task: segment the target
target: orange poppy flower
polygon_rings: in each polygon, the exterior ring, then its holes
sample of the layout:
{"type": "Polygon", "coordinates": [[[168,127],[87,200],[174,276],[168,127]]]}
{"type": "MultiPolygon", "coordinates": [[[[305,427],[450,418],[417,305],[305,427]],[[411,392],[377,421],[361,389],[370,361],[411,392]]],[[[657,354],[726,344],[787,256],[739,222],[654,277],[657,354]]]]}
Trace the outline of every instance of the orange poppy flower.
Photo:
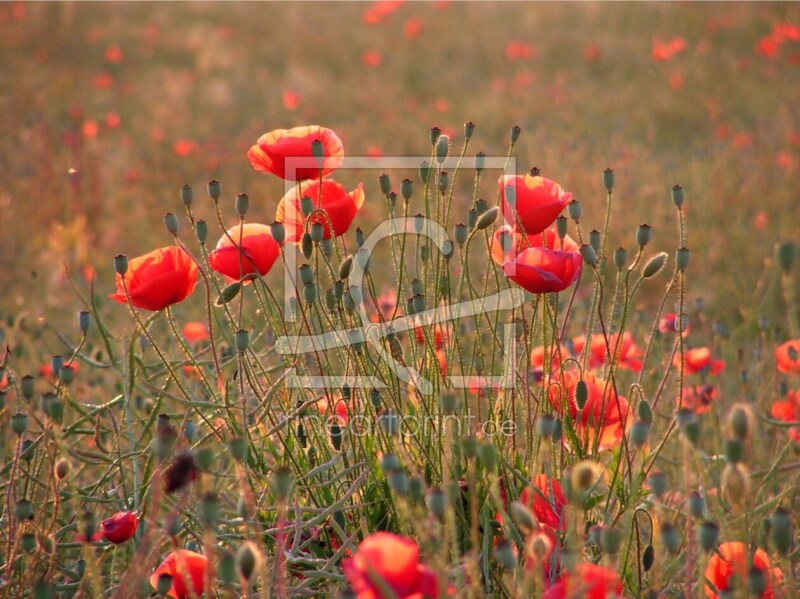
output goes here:
{"type": "Polygon", "coordinates": [[[127,511],[117,513],[101,522],[103,538],[114,544],[120,544],[132,538],[136,531],[138,526],[138,519],[135,513],[127,511]]]}
{"type": "Polygon", "coordinates": [[[502,210],[506,221],[514,225],[519,221],[524,231],[529,234],[540,233],[549,227],[572,199],[572,194],[565,191],[555,182],[540,176],[527,174],[523,176],[517,175],[503,175],[498,180],[498,185],[501,197],[502,210]],[[513,207],[506,202],[506,191],[507,187],[513,187],[516,192],[515,202],[513,207]]]}
{"type": "Polygon", "coordinates": [[[570,418],[577,437],[583,444],[594,445],[596,438],[599,450],[610,449],[617,446],[632,423],[632,418],[627,417],[629,408],[626,398],[614,393],[613,386],[609,385],[605,399],[603,395],[607,383],[591,373],[584,373],[583,379],[587,386],[588,394],[586,402],[582,410],[578,408],[575,397],[577,383],[581,378],[578,370],[567,370],[562,377],[560,390],[558,386],[552,386],[548,395],[549,401],[556,411],[563,416],[565,412],[570,418]],[[566,410],[564,403],[566,398],[566,410]]]}
{"type": "MultiPolygon", "coordinates": [[[[749,551],[744,542],[727,542],[721,544],[709,560],[705,573],[705,577],[716,589],[716,591],[706,585],[705,591],[708,598],[715,599],[719,597],[718,591],[732,590],[737,583],[740,591],[744,591],[744,583],[750,568],[749,551]],[[734,576],[740,580],[734,583],[734,576]]],[[[767,586],[764,592],[760,595],[760,599],[771,599],[775,596],[773,585],[779,584],[782,580],[782,571],[778,568],[772,568],[768,555],[761,549],[757,549],[752,557],[752,566],[762,571],[767,580],[767,586]]]]}
{"type": "MultiPolygon", "coordinates": [[[[771,413],[772,417],[783,422],[800,422],[800,391],[789,391],[785,400],[774,402],[771,408],[771,413]]],[[[788,432],[789,436],[796,444],[800,444],[800,427],[790,427],[788,432]]]]}
{"type": "Polygon", "coordinates": [[[615,571],[595,564],[583,562],[577,565],[573,570],[564,573],[556,584],[551,587],[542,595],[542,599],[571,599],[575,597],[580,597],[584,599],[606,599],[623,597],[623,583],[615,571]]]}
{"type": "MultiPolygon", "coordinates": [[[[723,370],[725,365],[724,361],[713,359],[710,348],[705,347],[686,350],[684,353],[684,358],[683,362],[685,371],[691,374],[706,373],[712,375],[718,374],[723,370]]],[[[681,365],[680,356],[677,352],[672,363],[677,367],[681,365]]]]}
{"type": "Polygon", "coordinates": [[[293,189],[286,193],[277,206],[276,221],[284,223],[286,230],[286,241],[298,241],[304,233],[304,221],[300,207],[299,197],[309,197],[312,199],[315,209],[319,208],[325,211],[328,218],[318,212],[310,216],[311,224],[318,222],[322,224],[324,232],[323,237],[328,240],[331,236],[331,231],[328,220],[333,229],[333,236],[337,237],[346,233],[357,213],[363,205],[365,199],[363,184],[359,184],[357,188],[348,193],[341,184],[326,178],[322,183],[322,193],[320,198],[320,186],[319,181],[307,181],[301,185],[299,196],[297,190],[293,189]]]}
{"type": "Polygon", "coordinates": [[[778,370],[785,373],[797,374],[800,373],[800,339],[796,339],[785,342],[777,348],[775,353],[777,366],[778,370]]]}
{"type": "Polygon", "coordinates": [[[387,587],[400,599],[406,599],[439,596],[436,574],[427,567],[419,563],[419,547],[412,539],[386,532],[377,532],[367,537],[362,541],[353,557],[344,561],[343,566],[344,573],[357,599],[379,599],[385,595],[381,589],[387,587]]]}
{"type": "Polygon", "coordinates": [[[185,339],[190,343],[194,343],[207,340],[209,339],[209,335],[207,326],[205,323],[194,321],[186,323],[182,329],[182,333],[185,339]]]}
{"type": "Polygon", "coordinates": [[[716,387],[710,384],[685,387],[682,394],[682,400],[676,396],[676,405],[691,410],[697,414],[704,414],[709,412],[711,408],[711,404],[716,400],[718,395],[716,387]]]}
{"type": "Polygon", "coordinates": [[[214,251],[209,256],[209,265],[215,271],[223,275],[228,283],[240,280],[244,276],[256,273],[263,276],[269,272],[280,254],[280,246],[272,236],[270,227],[266,225],[253,223],[247,223],[242,226],[237,225],[228,230],[219,240],[214,251]]]}
{"type": "Polygon", "coordinates": [[[562,291],[570,286],[580,277],[583,262],[576,243],[566,236],[562,245],[554,230],[549,229],[542,234],[519,235],[513,228],[505,226],[496,231],[492,241],[491,250],[492,259],[501,266],[507,278],[531,293],[546,293],[562,291]],[[504,252],[503,244],[512,245],[504,252]],[[503,235],[510,236],[512,240],[504,239],[503,235]]]}
{"type": "MultiPolygon", "coordinates": [[[[157,311],[182,301],[188,297],[194,290],[198,274],[198,268],[187,252],[175,245],[158,249],[129,261],[128,269],[124,276],[124,281],[130,295],[131,304],[138,308],[153,311],[157,311]]],[[[123,277],[117,273],[116,278],[117,292],[107,296],[121,303],[127,303],[123,285],[123,277]]]]}
{"type": "Polygon", "coordinates": [[[153,588],[157,588],[158,579],[163,573],[172,576],[172,586],[167,595],[176,599],[187,599],[191,597],[200,597],[205,590],[205,573],[209,560],[201,554],[189,550],[181,549],[170,553],[151,575],[149,581],[153,588]],[[191,585],[191,594],[188,585],[191,585]]]}
{"type": "Polygon", "coordinates": [[[344,154],[342,141],[332,130],[318,126],[303,126],[290,129],[277,129],[264,134],[258,139],[257,144],[251,147],[247,154],[251,164],[256,171],[269,172],[283,179],[295,181],[318,178],[329,174],[341,166],[344,154]],[[317,141],[321,142],[323,153],[321,174],[319,163],[312,152],[312,144],[317,141]]]}

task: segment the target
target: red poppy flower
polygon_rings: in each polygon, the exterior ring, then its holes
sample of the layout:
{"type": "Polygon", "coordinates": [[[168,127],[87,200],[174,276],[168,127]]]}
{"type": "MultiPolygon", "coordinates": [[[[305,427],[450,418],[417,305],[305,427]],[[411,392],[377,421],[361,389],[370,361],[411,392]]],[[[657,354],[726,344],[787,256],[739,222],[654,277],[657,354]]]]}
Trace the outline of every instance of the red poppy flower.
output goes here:
{"type": "MultiPolygon", "coordinates": [[[[442,349],[447,341],[448,339],[448,332],[443,324],[434,324],[429,327],[429,333],[433,331],[433,341],[435,349],[442,349]]],[[[419,345],[425,345],[425,332],[422,324],[417,324],[415,327],[415,339],[419,345]]]]}
{"type": "MultiPolygon", "coordinates": [[[[668,313],[659,320],[658,329],[662,334],[672,334],[676,333],[675,326],[677,315],[674,313],[668,313]]],[[[681,334],[684,338],[688,336],[690,327],[687,322],[685,329],[681,334]]]]}
{"type": "Polygon", "coordinates": [[[575,398],[576,387],[580,377],[578,370],[568,370],[562,375],[561,388],[555,385],[551,387],[548,396],[551,404],[562,416],[566,412],[572,420],[572,425],[578,438],[582,443],[592,447],[597,439],[598,448],[602,450],[616,447],[632,423],[632,418],[628,417],[629,406],[625,398],[614,393],[613,385],[609,385],[605,396],[606,382],[591,373],[585,373],[583,379],[587,386],[588,396],[583,409],[579,410],[575,398]],[[563,400],[566,399],[566,411],[563,400]]]}
{"type": "MultiPolygon", "coordinates": [[[[54,382],[53,369],[51,363],[47,362],[39,368],[39,375],[54,382]]],[[[65,362],[63,366],[68,366],[72,368],[74,373],[77,374],[80,370],[80,362],[76,361],[69,362],[65,362]]]]}
{"type": "Polygon", "coordinates": [[[501,197],[502,209],[506,221],[514,225],[519,221],[524,231],[529,234],[540,233],[552,224],[556,218],[572,199],[572,194],[565,191],[555,182],[540,176],[527,174],[523,176],[517,175],[503,175],[498,180],[498,185],[501,197]],[[506,201],[506,189],[509,185],[516,190],[516,199],[514,207],[508,205],[506,201]]]}
{"type": "Polygon", "coordinates": [[[716,400],[718,395],[716,387],[710,384],[685,387],[682,394],[682,401],[676,397],[676,405],[691,410],[697,414],[704,414],[709,412],[711,408],[711,404],[716,400]]]}
{"type": "Polygon", "coordinates": [[[209,339],[209,335],[207,326],[205,323],[194,321],[186,323],[182,329],[182,333],[185,339],[190,343],[194,343],[207,340],[209,339]]]}
{"type": "MultiPolygon", "coordinates": [[[[129,261],[128,269],[124,277],[133,306],[152,311],[157,311],[182,301],[194,291],[199,269],[187,252],[175,245],[158,249],[129,261]]],[[[121,303],[127,303],[123,285],[123,277],[117,273],[116,277],[117,293],[107,296],[121,303]]]]}
{"type": "MultiPolygon", "coordinates": [[[[742,593],[745,589],[744,582],[751,566],[749,557],[750,553],[744,542],[727,542],[721,544],[709,560],[705,573],[705,578],[719,591],[733,590],[737,586],[742,593]],[[733,582],[735,578],[739,578],[738,583],[733,582]]],[[[752,565],[763,573],[767,580],[767,586],[764,592],[760,595],[760,599],[771,599],[775,596],[773,585],[779,584],[782,580],[782,571],[778,568],[772,568],[768,555],[761,549],[757,549],[752,556],[752,565]]],[[[719,593],[706,585],[705,591],[708,598],[715,599],[719,597],[719,593]]]]}
{"type": "MultiPolygon", "coordinates": [[[[642,368],[642,363],[640,359],[644,354],[635,343],[632,336],[629,332],[624,332],[620,342],[619,333],[612,334],[608,341],[607,349],[604,334],[592,334],[589,350],[589,366],[593,368],[601,366],[605,363],[606,354],[608,349],[613,353],[617,347],[617,343],[620,343],[618,367],[639,372],[642,368]]],[[[587,338],[583,335],[573,338],[573,346],[578,355],[584,350],[587,338]]]]}
{"type": "Polygon", "coordinates": [[[379,599],[383,597],[382,587],[387,586],[400,599],[438,597],[438,586],[436,576],[433,571],[419,563],[419,548],[413,540],[387,532],[378,532],[367,537],[360,544],[354,556],[343,563],[343,571],[357,599],[379,599]]]}
{"type": "Polygon", "coordinates": [[[114,544],[120,544],[132,538],[138,527],[138,519],[135,513],[127,511],[117,513],[101,522],[103,538],[114,544]]]}
{"type": "Polygon", "coordinates": [[[541,473],[535,476],[530,487],[526,487],[520,495],[520,501],[531,509],[539,522],[555,530],[563,530],[565,526],[563,509],[567,501],[559,481],[541,473]]]}
{"type": "Polygon", "coordinates": [[[344,154],[342,141],[332,130],[318,126],[303,126],[290,129],[277,129],[264,134],[258,139],[257,144],[251,147],[247,154],[248,159],[255,170],[269,172],[283,179],[295,181],[320,178],[320,166],[312,151],[312,144],[317,141],[321,142],[323,151],[322,166],[322,176],[328,175],[341,166],[344,154]]]}
{"type": "Polygon", "coordinates": [[[329,417],[325,424],[331,424],[335,422],[343,427],[347,425],[349,418],[348,408],[347,404],[340,395],[332,398],[324,397],[319,400],[315,404],[319,411],[320,415],[329,417]]]}
{"type": "MultiPolygon", "coordinates": [[[[725,362],[721,360],[716,360],[712,358],[711,351],[708,347],[702,347],[684,351],[684,370],[690,374],[697,374],[702,372],[713,375],[719,374],[724,368],[725,362]]],[[[672,363],[677,367],[681,365],[680,355],[676,354],[672,363]]]]}
{"type": "Polygon", "coordinates": [[[184,549],[180,549],[170,553],[151,575],[149,581],[153,588],[157,588],[157,582],[160,575],[165,574],[171,575],[173,579],[171,588],[167,594],[175,599],[187,599],[191,597],[200,597],[205,590],[205,574],[208,563],[208,559],[201,554],[184,549]],[[192,593],[187,585],[191,585],[192,593]]]}
{"type": "Polygon", "coordinates": [[[272,236],[270,227],[266,225],[253,223],[248,223],[241,226],[237,225],[228,230],[219,240],[214,251],[209,256],[209,265],[213,270],[222,274],[228,283],[240,280],[244,276],[256,273],[263,276],[269,272],[280,254],[280,246],[272,236]]]}
{"type": "Polygon", "coordinates": [[[322,183],[322,193],[320,199],[320,188],[319,181],[307,181],[300,186],[299,198],[297,189],[293,189],[286,193],[277,206],[276,220],[285,224],[287,241],[298,241],[304,233],[304,221],[300,207],[300,197],[311,197],[315,208],[322,208],[327,214],[327,218],[318,212],[310,216],[311,224],[318,222],[322,224],[324,231],[323,236],[326,240],[331,237],[331,232],[328,219],[333,228],[333,236],[337,237],[346,233],[357,213],[362,207],[365,197],[362,184],[352,191],[348,193],[341,184],[326,178],[322,183]]]}
{"type": "Polygon", "coordinates": [[[606,599],[622,597],[623,583],[616,572],[607,568],[594,564],[582,562],[575,567],[572,571],[564,573],[556,584],[551,587],[542,595],[542,599],[571,599],[575,597],[580,597],[584,599],[606,599]]]}
{"type": "MultiPolygon", "coordinates": [[[[778,401],[774,402],[771,408],[771,414],[774,418],[783,422],[800,422],[800,391],[789,391],[785,400],[778,401]]],[[[789,436],[796,444],[800,444],[800,427],[791,427],[788,432],[789,436]]]]}
{"type": "Polygon", "coordinates": [[[370,320],[373,322],[380,322],[382,317],[384,322],[390,320],[395,311],[395,309],[397,302],[397,290],[388,291],[388,290],[381,293],[378,297],[376,303],[377,312],[370,315],[370,320]]]}
{"type": "MultiPolygon", "coordinates": [[[[571,354],[568,348],[564,345],[559,344],[558,348],[547,347],[547,350],[550,363],[553,370],[558,369],[562,362],[570,358],[571,354]]],[[[540,371],[544,368],[545,346],[538,346],[532,349],[530,359],[531,365],[535,370],[540,371]]]]}
{"type": "Polygon", "coordinates": [[[562,291],[570,286],[579,278],[582,271],[582,260],[576,243],[566,236],[562,244],[554,230],[549,229],[542,234],[531,234],[524,237],[509,227],[505,226],[497,230],[492,241],[491,252],[493,260],[502,266],[505,276],[521,287],[532,293],[545,293],[562,291]],[[512,245],[506,252],[502,247],[506,244],[512,245]],[[510,240],[502,236],[510,236],[510,240]]]}
{"type": "Polygon", "coordinates": [[[785,373],[797,374],[800,373],[800,339],[786,341],[776,349],[776,359],[778,370],[785,373]]]}

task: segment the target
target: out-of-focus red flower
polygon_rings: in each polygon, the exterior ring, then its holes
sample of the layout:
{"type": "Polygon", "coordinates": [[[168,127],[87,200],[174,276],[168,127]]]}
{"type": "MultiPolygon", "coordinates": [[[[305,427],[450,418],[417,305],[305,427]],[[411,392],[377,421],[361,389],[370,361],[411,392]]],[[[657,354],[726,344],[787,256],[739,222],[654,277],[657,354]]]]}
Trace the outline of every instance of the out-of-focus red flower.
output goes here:
{"type": "Polygon", "coordinates": [[[558,369],[562,362],[571,357],[571,353],[565,345],[559,344],[558,348],[540,346],[534,347],[531,352],[530,359],[531,366],[536,370],[541,371],[544,366],[544,360],[546,352],[549,352],[548,357],[553,370],[558,369]]]}
{"type": "Polygon", "coordinates": [[[124,276],[116,275],[117,292],[107,296],[120,303],[127,303],[123,282],[127,287],[132,305],[146,310],[157,311],[184,300],[194,291],[198,274],[198,268],[192,258],[182,249],[176,246],[163,247],[129,261],[128,269],[124,276]]]}
{"type": "Polygon", "coordinates": [[[420,35],[424,28],[423,22],[419,18],[411,17],[405,23],[403,29],[403,33],[406,39],[414,39],[420,35]]]}
{"type": "MultiPolygon", "coordinates": [[[[320,199],[320,185],[318,180],[306,181],[301,185],[299,197],[311,197],[315,209],[322,208],[327,214],[327,218],[319,213],[315,213],[310,216],[311,223],[321,223],[324,230],[324,238],[337,237],[346,233],[357,213],[363,205],[365,199],[363,184],[359,184],[357,188],[348,193],[341,184],[330,179],[324,179],[322,183],[322,191],[320,199]],[[331,232],[328,219],[333,228],[331,232]]],[[[296,241],[301,238],[305,230],[297,189],[290,189],[279,202],[276,213],[276,220],[285,224],[287,241],[296,241]]]]}
{"type": "Polygon", "coordinates": [[[280,246],[272,236],[270,226],[254,223],[247,223],[242,226],[235,226],[228,230],[219,240],[214,251],[209,256],[209,265],[215,271],[223,275],[226,281],[230,283],[252,274],[264,276],[269,272],[280,254],[280,246]]]}
{"type": "Polygon", "coordinates": [[[341,427],[345,427],[349,420],[349,413],[347,404],[340,395],[331,397],[325,396],[316,402],[316,406],[322,416],[328,417],[327,424],[338,423],[341,427]]]}
{"type": "Polygon", "coordinates": [[[581,443],[592,447],[597,439],[598,448],[602,450],[616,447],[632,423],[632,418],[628,417],[628,404],[625,398],[615,393],[613,385],[609,384],[606,391],[606,382],[591,373],[584,373],[583,379],[587,386],[588,396],[582,411],[578,408],[575,397],[577,383],[581,380],[579,371],[572,369],[562,373],[561,386],[553,385],[549,390],[548,399],[555,410],[562,416],[566,414],[570,417],[577,436],[581,443]]]}
{"type": "Polygon", "coordinates": [[[114,544],[121,544],[133,537],[138,527],[138,519],[135,513],[128,511],[124,511],[115,514],[109,518],[102,521],[101,525],[103,538],[114,544]]]}
{"type": "Polygon", "coordinates": [[[505,49],[506,57],[510,60],[528,60],[532,58],[536,55],[536,49],[531,45],[522,41],[510,41],[506,46],[506,51],[505,49]]]}
{"type": "Polygon", "coordinates": [[[95,76],[93,82],[93,86],[97,89],[107,89],[111,87],[114,83],[114,79],[112,75],[106,72],[102,72],[95,76]]]}
{"type": "Polygon", "coordinates": [[[585,599],[607,599],[623,597],[623,583],[615,571],[595,564],[582,562],[570,571],[562,574],[558,582],[551,587],[542,595],[542,599],[571,599],[578,597],[585,599]]]}
{"type": "Polygon", "coordinates": [[[792,41],[796,42],[800,41],[800,25],[793,23],[784,22],[774,24],[773,29],[773,37],[782,41],[792,41]]]}
{"type": "MultiPolygon", "coordinates": [[[[706,347],[685,350],[683,363],[685,371],[690,374],[694,374],[703,373],[713,375],[719,374],[724,369],[725,361],[713,359],[710,348],[706,347]]],[[[681,365],[680,356],[677,352],[672,363],[677,367],[681,365]]]]}
{"type": "Polygon", "coordinates": [[[199,597],[205,592],[205,573],[209,560],[201,554],[184,549],[180,549],[170,553],[151,575],[149,581],[152,587],[156,589],[159,576],[166,574],[172,576],[172,586],[167,595],[176,599],[189,599],[189,597],[199,597]]]}
{"type": "Polygon", "coordinates": [[[394,12],[403,4],[404,0],[378,0],[372,4],[369,8],[362,13],[362,20],[365,24],[372,25],[376,25],[381,23],[386,18],[394,12]]]}
{"type": "Polygon", "coordinates": [[[690,410],[697,414],[704,414],[709,412],[712,404],[716,400],[718,395],[716,386],[710,384],[689,386],[683,389],[682,398],[676,396],[676,405],[690,410]]]}
{"type": "Polygon", "coordinates": [[[800,374],[800,339],[794,339],[786,342],[776,348],[775,356],[778,370],[785,373],[794,374],[800,374]]]}
{"type": "Polygon", "coordinates": [[[565,191],[555,182],[540,176],[527,174],[523,176],[517,175],[503,175],[498,180],[498,185],[501,197],[502,210],[506,221],[512,225],[521,225],[522,230],[529,234],[540,233],[549,227],[572,199],[572,194],[565,191]],[[507,187],[513,187],[515,191],[515,204],[512,208],[507,202],[506,192],[507,187]]]}
{"type": "MultiPolygon", "coordinates": [[[[448,338],[447,328],[442,324],[434,324],[429,327],[429,336],[431,330],[433,333],[433,341],[435,349],[442,349],[448,338]]],[[[423,346],[425,343],[425,331],[422,324],[417,324],[415,327],[415,337],[418,344],[423,346]]]]}
{"type": "Polygon", "coordinates": [[[535,476],[531,486],[525,488],[520,495],[520,501],[531,509],[539,522],[557,531],[565,529],[565,522],[563,509],[567,502],[564,492],[558,480],[551,478],[541,472],[535,476]]]}
{"type": "MultiPolygon", "coordinates": [[[[55,378],[53,372],[52,365],[50,362],[48,362],[39,367],[39,375],[54,382],[55,378]]],[[[72,368],[74,373],[77,374],[80,370],[80,362],[76,361],[69,362],[65,362],[64,366],[68,366],[72,368]]]]}
{"type": "MultiPolygon", "coordinates": [[[[721,544],[709,560],[705,572],[705,578],[720,592],[734,589],[734,574],[738,581],[737,586],[741,593],[745,591],[744,583],[751,567],[758,568],[764,575],[768,584],[765,590],[759,597],[763,599],[771,599],[775,597],[774,586],[782,582],[782,573],[779,567],[773,568],[767,553],[760,549],[756,549],[752,556],[752,565],[750,561],[750,552],[745,544],[741,542],[727,542],[721,544]]],[[[706,596],[712,599],[717,599],[720,595],[706,584],[705,589],[706,596]]]]}
{"type": "Polygon", "coordinates": [[[88,119],[83,123],[82,130],[83,137],[87,139],[92,139],[96,138],[99,130],[99,126],[96,120],[92,119],[88,119]]]}
{"type": "Polygon", "coordinates": [[[187,157],[195,153],[199,150],[199,145],[196,141],[187,139],[181,139],[175,141],[173,145],[173,149],[176,155],[180,157],[187,157]]]}
{"type": "Polygon", "coordinates": [[[687,41],[683,38],[677,35],[666,42],[662,42],[658,40],[653,40],[652,53],[652,58],[656,61],[668,61],[684,51],[688,45],[687,41]]]}
{"type": "MultiPolygon", "coordinates": [[[[659,320],[658,329],[662,334],[676,334],[675,325],[677,317],[676,313],[667,313],[659,320]]],[[[681,334],[684,338],[688,336],[690,328],[687,321],[685,330],[681,334]]]]}
{"type": "Polygon", "coordinates": [[[753,226],[754,230],[758,231],[762,231],[765,229],[768,222],[768,217],[765,211],[760,211],[754,216],[753,221],[753,226]]]}
{"type": "Polygon", "coordinates": [[[681,89],[684,85],[684,78],[681,73],[675,72],[670,76],[669,80],[669,84],[671,89],[676,90],[681,89]]]}
{"type": "Polygon", "coordinates": [[[209,338],[208,328],[205,323],[196,321],[190,321],[183,326],[182,333],[185,339],[190,343],[195,343],[208,340],[209,338]]]}
{"type": "Polygon", "coordinates": [[[381,318],[385,321],[389,321],[394,313],[397,302],[397,290],[384,290],[378,297],[376,301],[377,312],[370,315],[371,322],[380,322],[381,318]]]}
{"type": "Polygon", "coordinates": [[[383,55],[377,50],[366,50],[362,56],[362,61],[365,66],[372,67],[379,67],[383,60],[383,55]]]}
{"type": "MultiPolygon", "coordinates": [[[[771,411],[772,417],[783,422],[791,423],[800,422],[800,391],[788,391],[785,399],[776,401],[772,404],[771,411]]],[[[800,427],[794,426],[788,430],[789,437],[797,444],[800,444],[800,427]]]]}
{"type": "Polygon", "coordinates": [[[121,123],[121,118],[119,114],[115,111],[111,111],[106,114],[105,120],[105,126],[109,129],[116,129],[121,123]]]}
{"type": "Polygon", "coordinates": [[[592,43],[585,46],[583,53],[583,57],[586,62],[595,62],[600,59],[602,55],[602,51],[599,45],[595,43],[592,43]]]}
{"type": "Polygon", "coordinates": [[[383,156],[383,152],[379,146],[373,144],[367,147],[366,154],[369,157],[375,158],[383,156]]]}
{"type": "Polygon", "coordinates": [[[353,557],[344,561],[343,566],[344,573],[357,599],[380,599],[385,596],[381,589],[385,584],[400,599],[420,599],[424,597],[439,597],[436,575],[432,570],[419,563],[419,548],[413,540],[387,532],[377,532],[367,537],[362,541],[353,557]]]}
{"type": "Polygon", "coordinates": [[[780,51],[781,41],[773,35],[768,35],[761,38],[756,45],[755,50],[756,53],[769,59],[775,59],[778,55],[780,51]]]}
{"type": "Polygon", "coordinates": [[[521,287],[532,293],[545,293],[562,291],[570,286],[579,278],[582,271],[582,259],[579,253],[577,244],[567,236],[562,243],[552,228],[540,235],[532,234],[524,236],[508,226],[504,226],[496,231],[492,240],[491,251],[492,259],[503,268],[505,276],[521,287]]]}
{"type": "Polygon", "coordinates": [[[734,148],[741,149],[746,148],[752,145],[754,140],[752,134],[745,132],[739,132],[733,137],[732,144],[734,148]]]}
{"type": "MultiPolygon", "coordinates": [[[[642,363],[640,359],[643,355],[642,350],[636,345],[630,332],[624,332],[620,341],[619,333],[612,334],[608,340],[608,348],[606,347],[606,338],[600,333],[591,335],[589,351],[589,366],[593,368],[601,366],[605,363],[607,349],[614,353],[619,342],[619,356],[618,367],[638,372],[642,369],[642,363]]],[[[586,337],[582,335],[573,339],[573,346],[575,351],[578,355],[584,350],[586,343],[586,337]]]]}
{"type": "Polygon", "coordinates": [[[284,89],[282,93],[282,100],[284,108],[287,110],[293,111],[298,109],[300,105],[300,97],[297,93],[292,90],[288,89],[284,89]]]}
{"type": "Polygon", "coordinates": [[[344,154],[342,141],[332,130],[318,126],[303,126],[290,129],[277,129],[264,134],[258,139],[257,144],[251,147],[247,154],[248,159],[256,171],[269,172],[283,179],[295,181],[318,178],[329,174],[341,166],[344,154]],[[312,153],[312,144],[317,141],[322,142],[322,174],[319,163],[312,153]]]}
{"type": "Polygon", "coordinates": [[[794,158],[789,152],[781,151],[776,154],[775,164],[779,167],[785,170],[794,170],[796,162],[794,158]]]}
{"type": "Polygon", "coordinates": [[[107,47],[104,54],[105,59],[108,63],[115,64],[120,63],[123,59],[123,53],[121,49],[118,45],[114,44],[107,47]]]}

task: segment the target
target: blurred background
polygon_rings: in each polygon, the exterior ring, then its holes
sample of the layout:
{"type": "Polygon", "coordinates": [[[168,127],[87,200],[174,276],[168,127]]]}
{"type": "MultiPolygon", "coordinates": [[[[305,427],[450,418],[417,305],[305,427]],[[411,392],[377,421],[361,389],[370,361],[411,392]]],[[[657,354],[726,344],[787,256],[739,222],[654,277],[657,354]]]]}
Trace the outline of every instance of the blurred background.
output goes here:
{"type": "MultiPolygon", "coordinates": [[[[82,283],[95,270],[97,293],[113,291],[112,256],[120,252],[134,256],[171,243],[160,222],[165,211],[182,212],[178,189],[186,182],[194,186],[198,216],[214,219],[204,191],[208,179],[220,179],[230,211],[237,192],[251,195],[251,219],[271,223],[284,182],[252,170],[244,154],[263,132],[314,123],[335,129],[350,156],[393,156],[429,154],[429,127],[436,125],[453,136],[453,151],[460,151],[465,120],[477,124],[469,153],[505,154],[512,125],[523,128],[516,155],[523,170],[535,166],[583,201],[585,227],[602,229],[605,200],[600,174],[607,165],[616,171],[617,195],[611,242],[634,249],[635,227],[645,221],[654,227],[654,248],[674,252],[677,242],[670,188],[678,182],[685,188],[691,262],[690,297],[718,303],[733,318],[751,302],[776,240],[797,237],[800,215],[800,5],[793,3],[482,3],[389,1],[353,3],[21,3],[0,3],[0,164],[4,165],[0,197],[0,314],[22,309],[51,314],[73,304],[64,276],[66,263],[82,283]]],[[[375,171],[347,172],[338,177],[348,189],[364,181],[368,200],[356,223],[366,230],[386,213],[375,171]]],[[[481,195],[494,205],[496,173],[486,177],[481,195]]],[[[457,197],[456,220],[465,220],[471,197],[457,197]]],[[[395,182],[414,172],[392,173],[395,182]]]]}

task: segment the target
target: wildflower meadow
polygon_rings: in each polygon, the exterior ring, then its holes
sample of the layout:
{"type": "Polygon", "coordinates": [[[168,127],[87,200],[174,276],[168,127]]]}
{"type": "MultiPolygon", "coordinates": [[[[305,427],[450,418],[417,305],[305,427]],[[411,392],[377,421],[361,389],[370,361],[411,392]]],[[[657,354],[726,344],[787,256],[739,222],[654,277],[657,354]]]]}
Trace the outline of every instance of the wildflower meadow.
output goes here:
{"type": "Polygon", "coordinates": [[[375,2],[0,3],[1,80],[0,303],[0,597],[49,598],[227,597],[446,598],[792,598],[800,596],[797,520],[800,507],[800,5],[793,3],[536,3],[379,0],[375,2]]]}

